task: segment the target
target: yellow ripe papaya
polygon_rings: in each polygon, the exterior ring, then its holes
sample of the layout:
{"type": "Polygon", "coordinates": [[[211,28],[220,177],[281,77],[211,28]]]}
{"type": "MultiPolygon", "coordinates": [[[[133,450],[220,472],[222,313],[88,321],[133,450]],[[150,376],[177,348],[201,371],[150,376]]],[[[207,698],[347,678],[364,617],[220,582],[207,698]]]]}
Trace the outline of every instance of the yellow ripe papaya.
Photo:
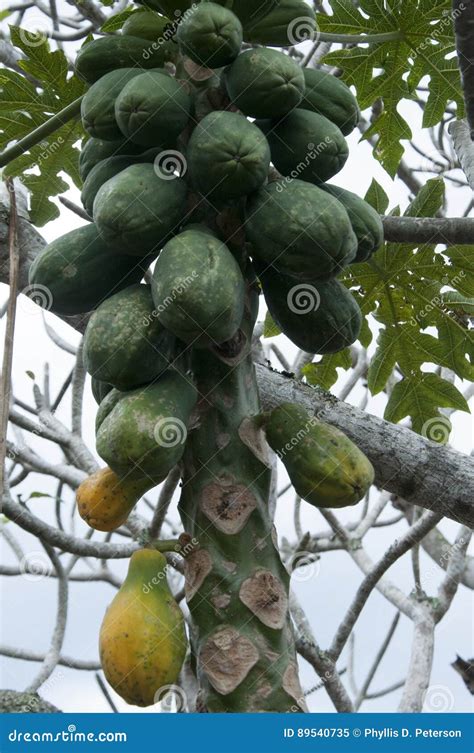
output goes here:
{"type": "Polygon", "coordinates": [[[311,416],[301,406],[291,403],[284,403],[265,417],[264,424],[267,441],[283,462],[297,494],[314,506],[325,508],[338,508],[354,505],[364,497],[374,480],[374,469],[368,458],[342,431],[311,416]]]}
{"type": "Polygon", "coordinates": [[[183,615],[168,586],[166,575],[167,564],[164,555],[152,549],[142,549],[133,553],[126,579],[107,610],[101,627],[99,645],[101,663],[107,681],[127,703],[139,706],[149,706],[157,702],[159,689],[176,683],[186,654],[187,642],[183,615]]]}
{"type": "Polygon", "coordinates": [[[76,497],[78,511],[82,519],[92,528],[99,531],[109,532],[115,530],[125,522],[133,508],[144,493],[156,485],[156,481],[151,481],[148,477],[138,480],[120,479],[108,466],[96,472],[83,481],[77,490],[76,497]]]}

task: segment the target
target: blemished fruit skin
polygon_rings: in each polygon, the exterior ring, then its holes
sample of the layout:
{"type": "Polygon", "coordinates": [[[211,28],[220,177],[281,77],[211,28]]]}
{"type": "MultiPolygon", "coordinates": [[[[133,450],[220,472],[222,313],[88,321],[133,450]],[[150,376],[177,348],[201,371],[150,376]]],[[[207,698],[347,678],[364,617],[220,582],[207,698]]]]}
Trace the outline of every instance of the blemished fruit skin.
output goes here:
{"type": "Polygon", "coordinates": [[[122,26],[122,34],[141,38],[156,42],[162,39],[170,25],[170,21],[167,17],[161,16],[157,13],[151,10],[140,10],[142,11],[132,13],[122,26]]]}
{"type": "Polygon", "coordinates": [[[189,57],[198,65],[211,68],[218,68],[229,64],[238,56],[243,40],[243,30],[241,22],[233,12],[215,3],[201,3],[192,13],[188,14],[178,26],[177,33],[177,39],[181,53],[189,57]]]}
{"type": "Polygon", "coordinates": [[[125,35],[103,36],[86,44],[80,49],[75,62],[75,73],[90,85],[109,72],[121,68],[130,68],[135,67],[147,69],[160,68],[167,62],[173,60],[176,55],[177,46],[171,42],[153,46],[150,41],[142,38],[125,35]]]}
{"type": "Polygon", "coordinates": [[[344,135],[350,134],[357,125],[360,119],[360,110],[356,99],[347,85],[339,78],[320,70],[304,68],[304,75],[306,87],[301,107],[323,115],[336,124],[344,135]]]}
{"type": "Polygon", "coordinates": [[[159,690],[177,683],[187,650],[187,642],[184,617],[169,588],[166,576],[168,566],[164,555],[151,549],[141,549],[132,554],[127,577],[107,610],[100,629],[99,650],[101,663],[106,679],[117,693],[129,704],[143,707],[152,705],[160,700],[159,690]]]}
{"type": "Polygon", "coordinates": [[[380,216],[376,210],[367,202],[356,194],[352,192],[334,185],[326,184],[321,187],[340,201],[343,205],[347,212],[358,241],[358,247],[356,256],[352,263],[357,263],[366,261],[382,246],[384,239],[384,233],[383,224],[380,216]]]}
{"type": "Polygon", "coordinates": [[[349,154],[348,145],[339,128],[322,115],[298,107],[277,123],[269,120],[256,122],[266,135],[270,146],[273,164],[282,175],[294,177],[318,185],[331,178],[339,172],[346,162],[349,154]]]}
{"type": "Polygon", "coordinates": [[[249,198],[246,209],[246,234],[253,247],[251,253],[258,263],[271,266],[276,270],[303,282],[328,279],[334,276],[355,257],[357,242],[347,212],[340,202],[316,186],[299,180],[270,182],[249,198]]]}
{"type": "Polygon", "coordinates": [[[270,446],[278,455],[284,464],[295,490],[300,497],[316,507],[329,508],[340,508],[357,504],[365,495],[374,481],[374,469],[367,457],[345,434],[336,428],[320,421],[296,404],[285,403],[271,412],[266,419],[265,426],[266,437],[270,446]]]}
{"type": "Polygon", "coordinates": [[[244,278],[236,261],[226,245],[210,234],[196,230],[188,230],[178,235],[165,246],[156,263],[152,281],[153,301],[160,323],[181,340],[196,347],[204,347],[222,343],[231,339],[238,329],[243,317],[245,290],[244,278]]]}
{"type": "Polygon", "coordinates": [[[95,378],[112,385],[116,388],[124,391],[148,384],[162,374],[174,361],[179,351],[175,338],[165,329],[156,316],[150,286],[142,284],[129,287],[112,296],[98,307],[89,320],[84,339],[83,360],[88,373],[95,378]]]}
{"type": "Polygon", "coordinates": [[[187,125],[191,112],[192,99],[183,87],[173,78],[159,71],[146,71],[137,76],[123,87],[115,102],[115,118],[122,134],[134,142],[144,146],[174,146],[179,135],[187,125]]]}
{"type": "Polygon", "coordinates": [[[324,282],[300,283],[291,278],[267,268],[259,275],[265,299],[272,318],[286,336],[299,348],[308,353],[321,354],[335,353],[351,345],[359,336],[362,324],[362,315],[359,305],[348,289],[336,279],[324,282]]]}
{"type": "Polygon", "coordinates": [[[187,190],[185,182],[180,178],[168,180],[158,176],[152,164],[135,164],[125,169],[101,186],[95,198],[93,208],[93,216],[101,235],[106,243],[115,245],[118,252],[142,257],[151,253],[156,256],[170,235],[178,230],[185,218],[187,190]]]}
{"type": "Polygon", "coordinates": [[[143,267],[137,257],[116,254],[115,246],[104,243],[94,223],[89,223],[58,238],[46,246],[33,262],[29,272],[30,294],[35,300],[44,301],[44,306],[56,314],[73,315],[84,313],[94,309],[107,298],[122,289],[141,280],[149,262],[145,261],[143,267]]]}
{"type": "Polygon", "coordinates": [[[305,88],[305,84],[303,70],[288,56],[278,51],[262,47],[244,51],[237,58],[225,71],[224,79],[228,94],[231,100],[246,116],[258,118],[269,118],[276,119],[281,118],[301,103],[305,88]]]}
{"type": "Polygon", "coordinates": [[[121,139],[122,135],[115,118],[115,100],[126,84],[140,73],[140,68],[121,68],[108,72],[93,84],[86,93],[81,104],[81,117],[84,128],[92,137],[112,141],[121,139]]]}
{"type": "Polygon", "coordinates": [[[223,200],[235,199],[255,191],[266,181],[270,165],[270,150],[266,138],[256,126],[237,113],[219,111],[208,114],[194,130],[188,143],[187,154],[188,168],[193,184],[203,195],[223,200]]]}
{"type": "Polygon", "coordinates": [[[110,384],[105,383],[93,377],[91,379],[91,389],[95,402],[99,405],[110,392],[114,387],[110,384]]]}
{"type": "Polygon", "coordinates": [[[121,138],[116,141],[111,141],[100,139],[90,138],[81,149],[79,160],[79,173],[82,180],[85,181],[92,169],[100,162],[110,157],[129,155],[137,155],[144,151],[144,147],[134,144],[128,140],[121,138]]]}
{"type": "Polygon", "coordinates": [[[159,483],[180,460],[183,454],[189,421],[197,399],[197,392],[190,377],[171,369],[163,374],[157,381],[145,387],[117,395],[113,390],[104,401],[109,407],[103,411],[96,435],[97,451],[107,465],[113,469],[120,478],[141,479],[145,474],[155,483],[159,483]]]}
{"type": "Polygon", "coordinates": [[[317,28],[315,14],[305,0],[280,0],[277,6],[262,20],[246,29],[244,41],[256,44],[279,47],[289,47],[307,38],[311,38],[316,34],[317,28]]]}
{"type": "Polygon", "coordinates": [[[92,528],[99,531],[108,532],[114,531],[124,523],[139,500],[154,484],[146,477],[142,480],[134,480],[120,479],[110,468],[106,467],[99,470],[84,480],[77,489],[76,500],[78,511],[82,519],[92,528]]]}

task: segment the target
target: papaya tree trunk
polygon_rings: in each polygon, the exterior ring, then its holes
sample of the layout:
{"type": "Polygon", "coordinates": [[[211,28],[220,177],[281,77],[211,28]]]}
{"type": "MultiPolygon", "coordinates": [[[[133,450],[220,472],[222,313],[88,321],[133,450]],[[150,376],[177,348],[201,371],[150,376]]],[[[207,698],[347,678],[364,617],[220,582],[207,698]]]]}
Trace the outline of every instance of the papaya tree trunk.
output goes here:
{"type": "Polygon", "coordinates": [[[185,560],[186,596],[193,621],[192,649],[199,685],[198,710],[204,712],[299,712],[305,710],[305,701],[299,683],[293,633],[289,613],[289,576],[280,559],[274,529],[268,511],[271,469],[262,438],[249,419],[260,411],[255,372],[251,356],[251,337],[258,305],[258,294],[251,292],[248,298],[244,326],[234,352],[231,346],[218,356],[208,350],[195,350],[193,368],[199,392],[199,426],[189,434],[184,462],[184,479],[179,508],[185,531],[199,541],[199,547],[185,560]]]}

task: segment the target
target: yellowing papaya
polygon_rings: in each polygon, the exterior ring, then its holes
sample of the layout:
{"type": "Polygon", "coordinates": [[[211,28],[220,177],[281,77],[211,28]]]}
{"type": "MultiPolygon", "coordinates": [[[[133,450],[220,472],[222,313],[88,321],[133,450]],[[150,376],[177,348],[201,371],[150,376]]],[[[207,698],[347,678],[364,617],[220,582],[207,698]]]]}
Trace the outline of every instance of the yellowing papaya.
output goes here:
{"type": "Polygon", "coordinates": [[[136,480],[120,479],[108,466],[96,472],[83,481],[76,492],[76,500],[79,514],[88,525],[96,530],[107,532],[114,531],[124,523],[142,495],[156,484],[146,477],[142,480],[136,480]]]}
{"type": "Polygon", "coordinates": [[[170,591],[166,577],[167,562],[163,554],[153,550],[143,549],[133,553],[126,579],[107,610],[101,627],[99,644],[101,664],[107,680],[114,689],[127,703],[139,706],[150,706],[157,701],[157,692],[164,686],[176,683],[186,654],[187,642],[183,616],[170,591]]]}
{"type": "Polygon", "coordinates": [[[265,429],[267,441],[283,462],[295,489],[299,496],[315,506],[325,508],[338,508],[354,505],[364,497],[374,480],[374,469],[369,460],[355,444],[341,431],[310,416],[305,409],[296,404],[285,403],[272,411],[265,419],[265,429]]]}

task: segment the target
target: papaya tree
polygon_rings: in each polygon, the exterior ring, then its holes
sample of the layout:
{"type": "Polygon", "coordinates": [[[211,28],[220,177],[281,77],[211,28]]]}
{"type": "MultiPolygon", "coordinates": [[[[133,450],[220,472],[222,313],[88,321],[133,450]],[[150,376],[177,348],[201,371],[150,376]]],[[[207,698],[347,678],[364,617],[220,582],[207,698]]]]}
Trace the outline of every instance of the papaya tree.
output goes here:
{"type": "Polygon", "coordinates": [[[200,0],[146,0],[115,5],[74,1],[75,13],[34,4],[7,8],[0,16],[8,25],[0,42],[0,165],[3,169],[1,281],[9,284],[3,370],[2,447],[3,535],[21,562],[0,570],[5,575],[35,575],[9,524],[38,537],[59,587],[57,622],[50,651],[44,656],[0,646],[0,653],[40,662],[40,670],[16,704],[30,711],[58,665],[81,668],[81,662],[62,657],[67,615],[67,587],[81,558],[98,562],[87,580],[105,580],[118,590],[100,629],[100,662],[82,662],[128,704],[150,707],[172,696],[176,708],[208,712],[304,712],[317,686],[304,690],[298,658],[312,666],[337,711],[354,711],[371,698],[370,686],[402,615],[413,622],[413,642],[404,680],[384,688],[379,696],[401,690],[399,710],[420,711],[429,700],[435,628],[448,611],[460,584],[474,588],[472,561],[467,554],[474,517],[473,458],[449,445],[453,412],[469,412],[474,357],[470,321],[474,302],[472,191],[474,180],[472,49],[473,10],[469,4],[402,0],[390,10],[380,1],[312,3],[303,0],[200,0]],[[34,406],[16,398],[11,383],[16,306],[21,293],[82,335],[76,348],[45,324],[54,343],[75,356],[75,365],[53,401],[47,377],[40,388],[32,368],[34,406]],[[289,579],[337,549],[351,557],[364,576],[328,650],[321,649],[289,579]],[[376,587],[394,610],[393,618],[365,682],[346,685],[341,661],[364,605],[376,587]],[[372,168],[404,189],[402,206],[397,206],[374,178],[363,196],[339,184],[349,170],[357,133],[370,150],[372,168]],[[35,508],[36,491],[25,501],[14,491],[37,473],[56,478],[55,525],[46,522],[35,508]],[[373,528],[406,525],[377,563],[366,552],[365,537],[373,528]],[[82,411],[87,374],[96,403],[95,455],[82,436],[82,411]],[[385,577],[389,567],[411,551],[414,584],[407,595],[385,577]],[[45,243],[39,229],[61,216],[56,197],[79,225],[45,243]],[[446,572],[436,587],[420,577],[420,547],[446,572]],[[27,445],[24,431],[62,450],[57,464],[27,445]],[[295,541],[277,535],[275,511],[294,514],[295,541]],[[123,584],[107,563],[114,559],[131,560],[123,584]],[[439,525],[444,517],[459,524],[454,542],[447,541],[439,525]],[[70,389],[71,426],[55,415],[70,389]],[[423,145],[416,143],[409,121],[422,112],[423,145]],[[72,491],[70,531],[61,516],[65,491],[72,491]],[[328,530],[313,530],[304,521],[311,510],[326,522],[328,530]],[[180,526],[167,512],[178,485],[180,526]],[[31,8],[44,17],[43,32],[27,23],[31,8]],[[382,399],[384,415],[377,418],[367,404],[382,399]],[[450,216],[453,197],[466,203],[454,216],[450,216]],[[290,483],[277,491],[278,468],[290,483]],[[73,186],[83,206],[63,195],[73,186]],[[357,387],[361,405],[348,402],[357,387]],[[397,515],[382,518],[389,503],[397,515]]]}

